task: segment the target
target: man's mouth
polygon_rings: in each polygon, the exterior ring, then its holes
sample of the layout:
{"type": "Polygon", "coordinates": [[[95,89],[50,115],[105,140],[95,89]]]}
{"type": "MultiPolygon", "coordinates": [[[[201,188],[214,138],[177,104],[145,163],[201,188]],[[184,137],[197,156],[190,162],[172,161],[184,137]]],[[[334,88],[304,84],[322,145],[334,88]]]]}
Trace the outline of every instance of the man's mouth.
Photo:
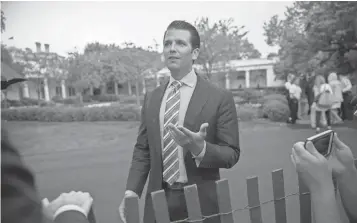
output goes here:
{"type": "Polygon", "coordinates": [[[179,59],[179,57],[171,56],[167,59],[179,59]]]}

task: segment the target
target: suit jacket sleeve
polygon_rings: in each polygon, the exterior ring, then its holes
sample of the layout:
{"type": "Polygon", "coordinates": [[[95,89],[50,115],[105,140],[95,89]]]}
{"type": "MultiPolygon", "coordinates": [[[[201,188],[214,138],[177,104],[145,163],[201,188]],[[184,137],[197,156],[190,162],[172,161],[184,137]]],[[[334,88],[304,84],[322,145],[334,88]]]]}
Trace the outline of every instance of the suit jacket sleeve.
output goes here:
{"type": "Polygon", "coordinates": [[[239,136],[238,119],[235,105],[232,93],[230,92],[224,91],[220,105],[218,109],[217,118],[215,141],[215,143],[206,142],[206,152],[198,168],[231,168],[238,162],[240,155],[239,136]]]}
{"type": "MultiPolygon", "coordinates": [[[[1,193],[2,223],[30,223],[34,222],[39,223],[54,223],[43,214],[42,204],[39,198],[36,187],[34,177],[30,170],[25,166],[17,150],[8,142],[6,134],[2,128],[1,151],[1,193]]],[[[87,223],[87,221],[80,217],[85,216],[79,212],[75,213],[69,213],[69,210],[67,214],[65,211],[56,223],[87,223]],[[80,221],[76,219],[83,219],[80,221]]]]}
{"type": "Polygon", "coordinates": [[[60,214],[55,218],[54,223],[89,223],[89,221],[85,215],[77,211],[66,211],[60,214]]]}
{"type": "Polygon", "coordinates": [[[2,133],[1,146],[1,190],[2,222],[6,223],[10,223],[14,222],[18,223],[33,222],[44,222],[44,217],[42,213],[42,208],[35,186],[34,178],[31,172],[24,165],[19,154],[6,138],[5,133],[2,133]]]}
{"type": "Polygon", "coordinates": [[[139,128],[136,144],[135,143],[132,159],[131,166],[129,172],[127,183],[126,190],[130,190],[135,192],[140,198],[147,179],[150,168],[150,153],[148,141],[147,127],[146,125],[145,112],[147,108],[148,100],[148,94],[146,94],[144,99],[144,103],[142,107],[141,114],[141,122],[139,128]]]}

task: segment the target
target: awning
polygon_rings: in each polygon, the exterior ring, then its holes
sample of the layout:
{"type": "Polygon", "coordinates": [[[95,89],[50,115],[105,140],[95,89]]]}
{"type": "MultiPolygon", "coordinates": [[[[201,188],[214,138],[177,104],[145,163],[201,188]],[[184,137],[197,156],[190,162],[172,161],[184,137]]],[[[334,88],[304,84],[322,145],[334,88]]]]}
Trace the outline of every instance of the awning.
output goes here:
{"type": "Polygon", "coordinates": [[[2,62],[1,65],[1,80],[10,80],[14,78],[23,78],[25,77],[18,73],[16,71],[6,64],[2,62]]]}

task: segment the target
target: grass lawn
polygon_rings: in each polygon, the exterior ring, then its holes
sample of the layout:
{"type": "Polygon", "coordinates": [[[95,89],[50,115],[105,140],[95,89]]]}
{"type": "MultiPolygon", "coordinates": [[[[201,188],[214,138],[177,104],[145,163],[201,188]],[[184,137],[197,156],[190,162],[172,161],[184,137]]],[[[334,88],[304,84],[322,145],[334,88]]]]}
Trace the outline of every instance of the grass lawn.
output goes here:
{"type": "MultiPolygon", "coordinates": [[[[94,198],[94,210],[98,222],[109,223],[115,223],[120,222],[117,209],[123,196],[133,148],[137,134],[138,122],[132,122],[49,123],[29,122],[8,122],[3,124],[9,129],[12,140],[24,157],[25,162],[30,166],[35,173],[41,197],[47,197],[52,200],[63,192],[68,192],[72,190],[82,190],[90,192],[94,198]]],[[[290,194],[298,191],[296,175],[290,160],[290,153],[292,144],[315,133],[305,125],[293,128],[286,127],[285,125],[250,122],[240,122],[240,142],[242,154],[240,160],[236,166],[229,170],[222,170],[222,178],[227,178],[230,182],[230,189],[233,208],[242,208],[247,205],[246,186],[246,178],[253,175],[259,177],[260,201],[264,202],[273,198],[271,178],[271,171],[280,168],[284,168],[285,186],[285,193],[290,194]]],[[[342,139],[348,144],[355,147],[354,153],[357,158],[357,142],[357,129],[342,126],[335,128],[342,139]]],[[[289,223],[299,222],[299,212],[298,197],[292,196],[287,199],[287,214],[289,223]]],[[[274,208],[273,203],[262,205],[263,222],[274,222],[274,208]]],[[[235,212],[235,222],[249,222],[249,212],[245,211],[235,212]]]]}

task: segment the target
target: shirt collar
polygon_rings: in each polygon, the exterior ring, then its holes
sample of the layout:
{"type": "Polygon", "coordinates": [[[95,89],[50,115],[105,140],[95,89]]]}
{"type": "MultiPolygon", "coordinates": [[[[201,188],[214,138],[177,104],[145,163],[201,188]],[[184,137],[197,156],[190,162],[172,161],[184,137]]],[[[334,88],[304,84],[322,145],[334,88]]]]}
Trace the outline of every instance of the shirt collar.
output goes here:
{"type": "MultiPolygon", "coordinates": [[[[180,80],[180,82],[192,88],[194,87],[197,81],[197,77],[195,71],[192,69],[189,73],[180,80]]],[[[170,75],[169,85],[167,86],[170,86],[175,79],[170,75]]]]}

